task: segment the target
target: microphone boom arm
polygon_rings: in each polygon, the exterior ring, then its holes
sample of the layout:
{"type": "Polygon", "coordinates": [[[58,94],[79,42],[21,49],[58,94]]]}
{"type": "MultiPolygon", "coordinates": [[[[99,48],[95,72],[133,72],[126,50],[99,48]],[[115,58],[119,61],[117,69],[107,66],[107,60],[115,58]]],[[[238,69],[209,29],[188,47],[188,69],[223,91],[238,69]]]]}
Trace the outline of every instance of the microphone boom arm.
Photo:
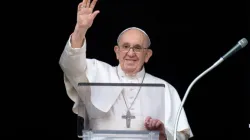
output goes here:
{"type": "Polygon", "coordinates": [[[189,86],[185,94],[184,95],[183,99],[181,103],[177,113],[177,117],[175,121],[174,132],[174,140],[176,140],[177,132],[177,128],[180,115],[184,104],[188,95],[190,90],[195,83],[202,77],[216,67],[225,60],[233,54],[235,53],[246,46],[248,44],[248,40],[246,38],[242,38],[231,50],[218,60],[211,66],[197,77],[195,78],[189,86]]]}
{"type": "Polygon", "coordinates": [[[197,77],[198,78],[195,78],[189,86],[184,96],[178,111],[177,113],[177,117],[175,121],[174,134],[174,140],[176,140],[177,134],[177,128],[180,115],[184,104],[187,97],[189,93],[189,92],[194,84],[202,77],[216,67],[225,60],[222,58],[221,58],[211,66],[197,77]]]}

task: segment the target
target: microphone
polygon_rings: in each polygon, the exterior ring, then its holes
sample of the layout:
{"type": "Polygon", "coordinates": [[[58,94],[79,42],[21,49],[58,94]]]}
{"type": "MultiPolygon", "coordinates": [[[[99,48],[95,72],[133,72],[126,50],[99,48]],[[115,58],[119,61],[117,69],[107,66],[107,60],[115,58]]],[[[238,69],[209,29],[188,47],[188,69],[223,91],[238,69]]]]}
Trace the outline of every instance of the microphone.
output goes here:
{"type": "Polygon", "coordinates": [[[238,51],[246,46],[248,43],[247,39],[244,38],[239,41],[238,42],[235,46],[222,57],[224,60],[231,56],[238,51]]]}
{"type": "Polygon", "coordinates": [[[183,99],[180,105],[178,110],[177,115],[175,122],[174,129],[174,139],[172,140],[176,140],[177,134],[177,128],[180,115],[183,108],[183,106],[185,102],[190,90],[195,83],[203,76],[213,69],[221,63],[226,59],[231,56],[237,52],[241,49],[245,47],[248,43],[247,39],[243,38],[242,38],[236,45],[223,56],[218,60],[211,66],[192,81],[184,95],[183,99]]]}

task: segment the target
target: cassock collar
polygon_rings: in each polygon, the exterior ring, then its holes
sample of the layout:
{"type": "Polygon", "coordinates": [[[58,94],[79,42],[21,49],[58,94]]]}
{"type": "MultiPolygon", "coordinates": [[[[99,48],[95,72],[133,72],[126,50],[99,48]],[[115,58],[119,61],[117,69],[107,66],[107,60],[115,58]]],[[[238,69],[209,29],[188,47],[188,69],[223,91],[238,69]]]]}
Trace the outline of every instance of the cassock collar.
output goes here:
{"type": "Polygon", "coordinates": [[[117,67],[119,77],[125,78],[124,77],[130,78],[134,79],[132,78],[139,78],[137,79],[143,78],[143,77],[145,73],[145,69],[146,68],[142,67],[142,70],[136,73],[135,76],[130,76],[125,73],[121,68],[120,63],[117,67]]]}

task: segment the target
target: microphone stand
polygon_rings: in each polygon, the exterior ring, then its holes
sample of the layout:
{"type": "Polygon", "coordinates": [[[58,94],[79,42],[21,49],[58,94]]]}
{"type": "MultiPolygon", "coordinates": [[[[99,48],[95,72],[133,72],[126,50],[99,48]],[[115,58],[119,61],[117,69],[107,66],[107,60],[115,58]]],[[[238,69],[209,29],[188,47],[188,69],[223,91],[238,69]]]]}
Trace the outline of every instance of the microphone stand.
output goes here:
{"type": "Polygon", "coordinates": [[[184,96],[178,111],[176,120],[175,120],[174,135],[174,140],[176,140],[177,134],[177,129],[179,118],[181,113],[179,112],[181,112],[186,99],[188,95],[190,90],[195,83],[202,77],[216,67],[225,60],[222,58],[219,59],[219,60],[215,62],[215,63],[202,73],[196,78],[195,78],[189,86],[184,96]]]}
{"type": "Polygon", "coordinates": [[[202,77],[216,67],[226,59],[231,56],[231,55],[235,53],[246,46],[248,43],[247,39],[245,38],[244,38],[239,41],[238,42],[232,49],[218,60],[211,66],[197,77],[195,78],[189,86],[184,96],[180,106],[177,113],[177,117],[175,121],[174,134],[174,140],[176,140],[177,134],[177,128],[179,119],[183,106],[188,95],[190,90],[195,83],[202,77]]]}

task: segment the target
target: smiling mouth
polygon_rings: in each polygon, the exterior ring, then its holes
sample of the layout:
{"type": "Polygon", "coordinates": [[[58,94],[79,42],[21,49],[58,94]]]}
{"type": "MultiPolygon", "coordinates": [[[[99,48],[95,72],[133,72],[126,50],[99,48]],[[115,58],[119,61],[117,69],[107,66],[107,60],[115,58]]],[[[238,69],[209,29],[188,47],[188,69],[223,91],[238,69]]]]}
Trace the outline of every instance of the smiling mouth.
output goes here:
{"type": "Polygon", "coordinates": [[[135,62],[137,60],[133,60],[127,59],[125,61],[131,62],[135,62]]]}

